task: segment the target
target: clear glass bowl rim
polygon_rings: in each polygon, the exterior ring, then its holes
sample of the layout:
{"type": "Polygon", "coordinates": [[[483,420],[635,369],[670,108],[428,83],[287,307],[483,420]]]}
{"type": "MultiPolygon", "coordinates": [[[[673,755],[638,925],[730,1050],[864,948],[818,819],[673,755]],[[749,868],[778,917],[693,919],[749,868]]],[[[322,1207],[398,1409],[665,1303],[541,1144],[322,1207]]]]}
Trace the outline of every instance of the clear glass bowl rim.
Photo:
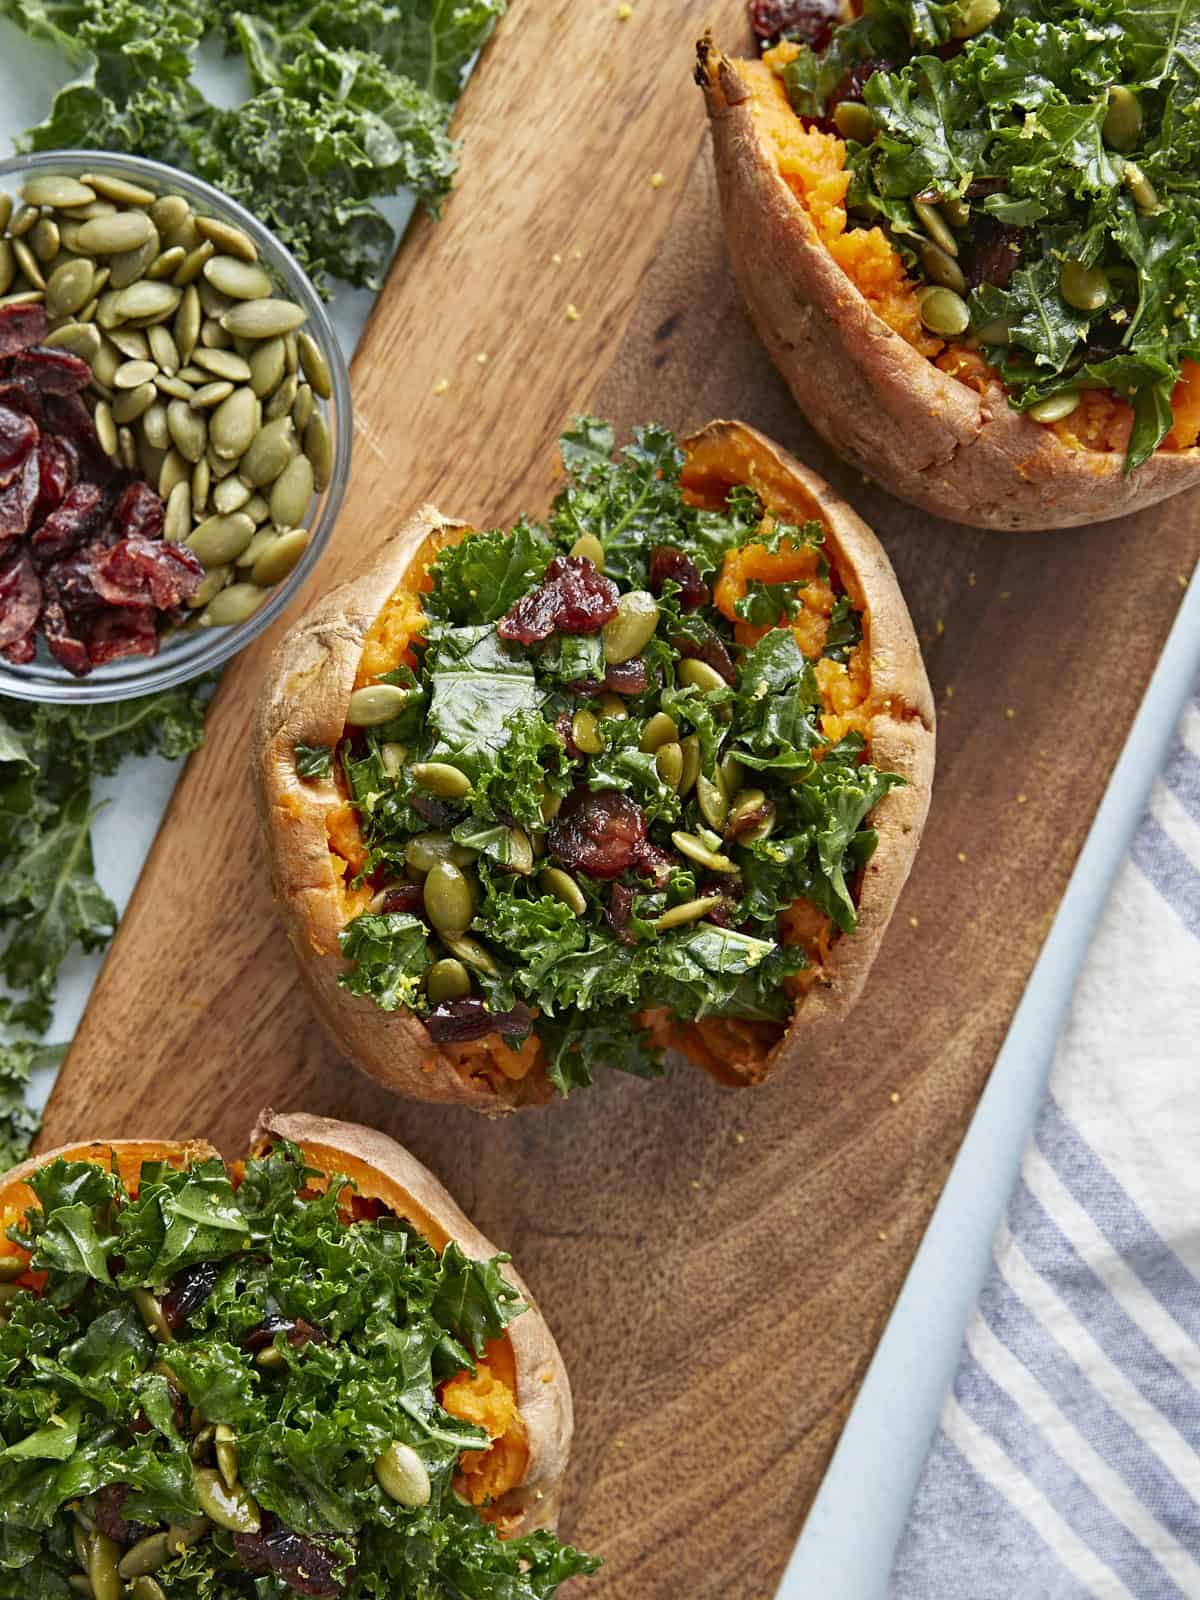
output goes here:
{"type": "Polygon", "coordinates": [[[37,171],[61,171],[71,176],[90,170],[135,180],[141,176],[149,188],[178,191],[218,218],[229,221],[249,234],[288,292],[305,307],[310,330],[328,358],[334,394],[326,409],[334,431],[334,464],[331,478],[311,527],[308,548],[294,570],[244,623],[180,636],[155,657],[126,658],[96,669],[88,678],[75,679],[60,668],[49,669],[41,662],[21,667],[0,661],[0,696],[41,703],[78,704],[112,703],[168,689],[217,669],[256,638],[278,618],[317,563],[331,535],[346,492],[352,455],[353,421],[349,368],[323,301],[297,261],[273,233],[237,202],[207,182],[162,163],[130,155],[74,149],[14,156],[0,160],[0,189],[37,171]]]}

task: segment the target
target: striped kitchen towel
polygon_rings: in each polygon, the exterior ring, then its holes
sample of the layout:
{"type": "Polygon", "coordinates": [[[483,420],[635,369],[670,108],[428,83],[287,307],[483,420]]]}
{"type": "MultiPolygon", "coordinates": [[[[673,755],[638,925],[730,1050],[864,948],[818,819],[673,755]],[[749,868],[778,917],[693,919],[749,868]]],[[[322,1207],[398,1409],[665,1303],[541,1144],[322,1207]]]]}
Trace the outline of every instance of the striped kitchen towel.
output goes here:
{"type": "Polygon", "coordinates": [[[1035,1132],[995,1248],[994,1264],[968,1331],[956,1379],[923,1472],[892,1574],[894,1600],[1200,1600],[1200,697],[1188,704],[1179,735],[1118,878],[1078,985],[1035,1132]]]}

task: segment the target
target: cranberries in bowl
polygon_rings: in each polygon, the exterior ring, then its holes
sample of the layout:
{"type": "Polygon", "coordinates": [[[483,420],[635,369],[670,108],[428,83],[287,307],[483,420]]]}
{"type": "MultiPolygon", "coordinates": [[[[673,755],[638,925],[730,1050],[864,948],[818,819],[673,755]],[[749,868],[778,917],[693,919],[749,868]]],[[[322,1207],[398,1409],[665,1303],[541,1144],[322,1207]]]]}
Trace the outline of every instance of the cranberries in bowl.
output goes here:
{"type": "Polygon", "coordinates": [[[332,530],[348,478],[351,434],[349,378],[333,329],[315,290],[284,247],[244,209],[202,182],[157,163],[90,152],[57,152],[0,163],[0,694],[43,701],[114,701],[168,687],[220,665],[271,623],[315,564],[332,530]]]}

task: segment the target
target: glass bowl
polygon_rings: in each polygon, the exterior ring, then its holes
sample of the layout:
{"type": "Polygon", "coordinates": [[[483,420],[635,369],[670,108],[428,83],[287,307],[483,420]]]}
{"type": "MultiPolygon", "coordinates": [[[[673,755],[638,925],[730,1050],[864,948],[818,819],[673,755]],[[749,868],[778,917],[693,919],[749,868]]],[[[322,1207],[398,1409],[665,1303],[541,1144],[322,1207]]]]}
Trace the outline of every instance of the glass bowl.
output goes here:
{"type": "Polygon", "coordinates": [[[77,679],[54,659],[39,636],[36,659],[20,667],[0,659],[0,694],[31,701],[81,704],[118,701],[171,687],[217,668],[273,624],[316,565],[330,537],[344,497],[351,464],[352,406],[348,368],[324,305],[298,263],[272,233],[238,204],[201,180],[163,164],[129,156],[76,150],[47,152],[0,161],[0,191],[14,194],[30,176],[53,173],[74,177],[89,172],[126,179],[157,193],[176,192],[186,197],[195,212],[232,223],[253,239],[262,263],[278,284],[280,293],[300,305],[308,315],[304,327],[318,343],[328,362],[332,381],[332,400],[319,401],[333,438],[333,467],[328,487],[314,498],[308,521],[310,540],[300,561],[287,577],[267,592],[267,598],[247,620],[231,626],[176,629],[163,635],[157,656],[123,658],[94,668],[89,676],[77,679]]]}

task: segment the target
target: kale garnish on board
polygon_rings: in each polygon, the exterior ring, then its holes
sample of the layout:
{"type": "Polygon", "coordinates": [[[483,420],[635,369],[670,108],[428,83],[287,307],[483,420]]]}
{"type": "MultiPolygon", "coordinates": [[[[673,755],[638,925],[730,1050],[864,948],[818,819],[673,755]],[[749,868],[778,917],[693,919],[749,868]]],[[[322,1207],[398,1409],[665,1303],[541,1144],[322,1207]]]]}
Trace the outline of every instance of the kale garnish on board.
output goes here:
{"type": "MultiPolygon", "coordinates": [[[[779,914],[804,897],[845,934],[855,930],[854,879],[877,843],[868,815],[899,778],[875,770],[856,731],[832,743],[821,730],[822,692],[791,628],[793,599],[760,586],[753,594],[762,636],[746,647],[711,598],[727,554],[751,542],[807,552],[813,572],[828,577],[820,524],[763,526],[764,509],[752,491],[736,488],[720,511],[693,508],[681,492],[682,454],[670,432],[648,426],[614,459],[611,429],[585,418],[562,440],[567,479],[546,523],[469,536],[434,561],[418,665],[388,675],[408,693],[402,712],[386,724],[352,729],[337,750],[341,773],[359,816],[368,859],[361,874],[383,893],[343,931],[344,985],[389,1010],[406,1006],[425,1020],[435,1041],[474,1038],[495,1030],[517,1044],[533,1030],[544,1045],[551,1079],[564,1094],[602,1064],[647,1077],[661,1071],[659,1052],[634,1018],[657,1007],[686,1022],[714,1015],[784,1026],[792,1004],[784,981],[808,964],[803,945],[781,938],[779,914]],[[439,919],[427,886],[434,851],[472,885],[473,917],[457,934],[439,919]],[[635,659],[616,661],[598,621],[634,590],[652,615],[635,659]],[[455,769],[458,794],[430,792],[423,774],[455,769]],[[447,1002],[441,979],[459,961],[471,983],[447,1002]]],[[[843,593],[835,601],[825,653],[841,663],[861,638],[861,620],[843,593]]]]}
{"type": "Polygon", "coordinates": [[[851,221],[884,225],[917,274],[925,231],[912,202],[968,202],[973,213],[958,250],[969,296],[970,328],[1022,411],[1069,386],[1109,389],[1129,399],[1135,416],[1125,464],[1132,471],[1151,455],[1172,428],[1171,396],[1184,361],[1200,361],[1200,7],[1191,0],[1159,5],[1155,0],[974,0],[870,0],[862,16],[801,51],[781,72],[796,113],[825,126],[839,98],[862,99],[874,122],[868,142],[848,142],[851,221]],[[1063,296],[1062,275],[1067,263],[1103,270],[1107,283],[1088,295],[1063,296]]]}
{"type": "Polygon", "coordinates": [[[77,1521],[121,1534],[116,1554],[143,1537],[196,1524],[205,1477],[215,1480],[213,1426],[235,1440],[236,1479],[261,1524],[256,1535],[199,1523],[189,1547],[154,1566],[153,1578],[165,1600],[287,1600],[294,1594],[381,1600],[549,1600],[564,1580],[598,1565],[543,1531],[507,1542],[453,1491],[452,1481],[461,1452],[487,1445],[486,1434],[441,1407],[438,1385],[474,1364],[523,1307],[498,1268],[505,1257],[473,1262],[452,1242],[440,1255],[399,1218],[346,1220],[344,1183],[313,1196],[301,1152],[283,1144],[250,1163],[236,1188],[217,1158],[183,1169],[147,1161],[135,1198],[104,1165],[57,1160],[30,1180],[40,1205],[11,1236],[28,1249],[45,1286],[7,1283],[0,1339],[0,1598],[69,1600],[80,1568],[77,1521]],[[373,1466],[396,1440],[416,1451],[431,1483],[428,1504],[409,1507],[384,1492],[373,1466]],[[165,1318],[172,1331],[169,1344],[158,1343],[149,1328],[165,1318]]]}

